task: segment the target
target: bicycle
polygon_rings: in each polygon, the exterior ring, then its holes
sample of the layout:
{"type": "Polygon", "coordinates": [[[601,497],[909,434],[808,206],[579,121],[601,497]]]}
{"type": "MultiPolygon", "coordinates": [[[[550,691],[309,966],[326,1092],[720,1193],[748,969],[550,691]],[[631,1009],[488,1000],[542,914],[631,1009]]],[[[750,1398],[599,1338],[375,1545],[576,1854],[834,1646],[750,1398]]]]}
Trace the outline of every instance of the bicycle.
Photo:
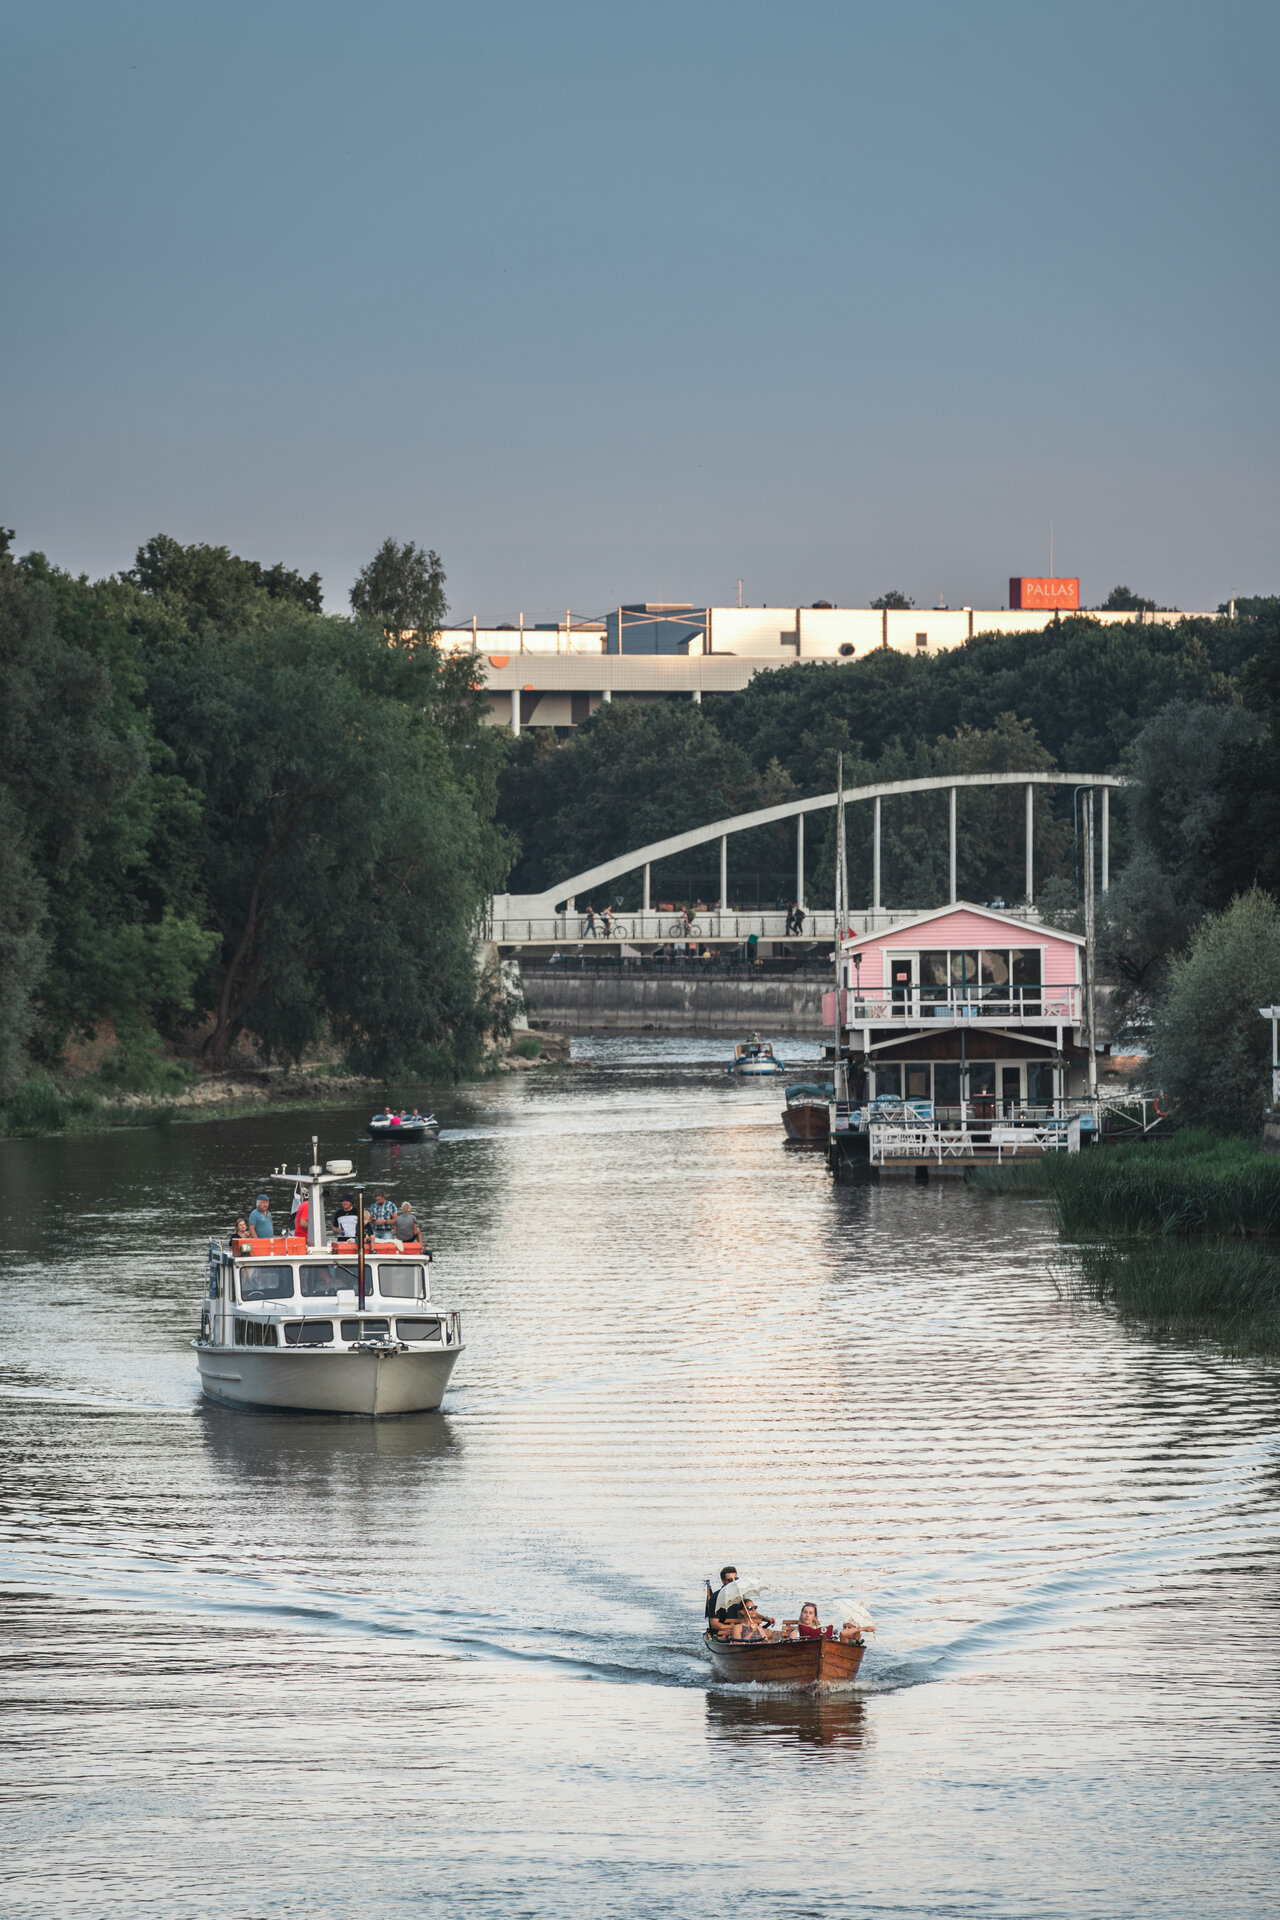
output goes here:
{"type": "Polygon", "coordinates": [[[584,918],[580,923],[580,939],[584,941],[589,938],[611,938],[625,940],[629,938],[629,928],[615,918],[611,924],[604,922],[602,916],[597,915],[594,925],[584,918]]]}
{"type": "Polygon", "coordinates": [[[683,919],[676,919],[669,924],[665,933],[665,938],[673,940],[695,940],[703,936],[696,920],[691,920],[687,926],[683,919]]]}

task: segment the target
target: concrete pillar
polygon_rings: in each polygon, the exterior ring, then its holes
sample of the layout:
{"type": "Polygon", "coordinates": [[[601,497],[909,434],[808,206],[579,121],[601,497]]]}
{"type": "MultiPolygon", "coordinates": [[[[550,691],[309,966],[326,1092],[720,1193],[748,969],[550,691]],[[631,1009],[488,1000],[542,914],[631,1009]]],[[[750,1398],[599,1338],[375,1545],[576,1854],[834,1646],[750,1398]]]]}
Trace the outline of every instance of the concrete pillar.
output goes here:
{"type": "Polygon", "coordinates": [[[877,795],[874,799],[873,832],[873,912],[879,915],[881,903],[881,796],[877,795]]]}
{"type": "Polygon", "coordinates": [[[727,887],[728,877],[728,835],[720,837],[720,910],[723,914],[728,911],[727,887]]]}
{"type": "Polygon", "coordinates": [[[701,705],[702,701],[702,690],[699,687],[692,692],[692,699],[693,703],[701,705]]]}
{"type": "Polygon", "coordinates": [[[954,786],[949,789],[949,900],[953,906],[957,900],[957,790],[954,786]]]}
{"type": "Polygon", "coordinates": [[[642,914],[646,916],[651,912],[651,869],[649,863],[645,863],[643,870],[642,914]]]}
{"type": "Polygon", "coordinates": [[[804,814],[797,814],[796,822],[796,903],[802,907],[805,903],[805,859],[804,814]]]}
{"type": "Polygon", "coordinates": [[[519,736],[521,728],[521,694],[519,689],[513,689],[511,695],[511,729],[514,735],[519,736]]]}
{"type": "Polygon", "coordinates": [[[1105,894],[1109,887],[1109,799],[1110,789],[1104,786],[1101,790],[1101,891],[1105,894]]]}
{"type": "Polygon", "coordinates": [[[606,687],[601,694],[602,703],[611,703],[612,699],[612,690],[606,687]]]}
{"type": "Polygon", "coordinates": [[[1025,790],[1025,897],[1028,907],[1033,903],[1034,895],[1033,839],[1034,831],[1034,785],[1028,784],[1025,790]]]}

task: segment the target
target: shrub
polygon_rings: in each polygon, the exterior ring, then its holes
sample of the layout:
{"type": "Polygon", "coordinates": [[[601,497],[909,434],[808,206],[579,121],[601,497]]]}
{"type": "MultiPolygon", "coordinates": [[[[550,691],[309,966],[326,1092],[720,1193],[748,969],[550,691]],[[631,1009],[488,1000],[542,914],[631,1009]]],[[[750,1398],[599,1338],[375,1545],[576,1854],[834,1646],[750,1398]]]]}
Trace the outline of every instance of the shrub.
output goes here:
{"type": "Polygon", "coordinates": [[[543,1049],[541,1040],[531,1035],[526,1035],[515,1043],[513,1050],[520,1057],[531,1060],[539,1057],[543,1049]]]}
{"type": "Polygon", "coordinates": [[[77,1105],[64,1097],[50,1081],[32,1078],[26,1081],[13,1093],[3,1109],[5,1130],[14,1134],[42,1134],[63,1130],[77,1105]]]}

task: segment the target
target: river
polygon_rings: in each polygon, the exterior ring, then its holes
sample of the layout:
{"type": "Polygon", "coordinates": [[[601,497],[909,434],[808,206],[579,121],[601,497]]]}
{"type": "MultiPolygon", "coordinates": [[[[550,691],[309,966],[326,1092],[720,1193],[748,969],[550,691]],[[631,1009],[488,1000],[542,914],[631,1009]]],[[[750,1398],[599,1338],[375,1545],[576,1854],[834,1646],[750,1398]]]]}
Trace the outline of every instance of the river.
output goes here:
{"type": "Polygon", "coordinates": [[[466,1346],[443,1414],[380,1424],[240,1415],[199,1401],[192,1351],[206,1242],[247,1207],[267,1166],[304,1155],[314,1127],[328,1156],[354,1150],[365,1112],[278,1115],[0,1146],[5,1251],[0,1320],[5,1645],[0,1908],[7,1916],[609,1916],[1118,1916],[1249,1916],[1275,1912],[1279,1426],[1277,1369],[1149,1335],[1063,1293],[1044,1204],[935,1185],[833,1186],[819,1157],[782,1146],[779,1087],[729,1083],[716,1041],[577,1042],[578,1066],[464,1089],[440,1102],[440,1143],[358,1150],[424,1218],[438,1300],[461,1309],[466,1346]],[[880,1625],[857,1693],[818,1702],[713,1690],[697,1647],[704,1577],[729,1558],[761,1583],[769,1612],[860,1597],[880,1625]]]}

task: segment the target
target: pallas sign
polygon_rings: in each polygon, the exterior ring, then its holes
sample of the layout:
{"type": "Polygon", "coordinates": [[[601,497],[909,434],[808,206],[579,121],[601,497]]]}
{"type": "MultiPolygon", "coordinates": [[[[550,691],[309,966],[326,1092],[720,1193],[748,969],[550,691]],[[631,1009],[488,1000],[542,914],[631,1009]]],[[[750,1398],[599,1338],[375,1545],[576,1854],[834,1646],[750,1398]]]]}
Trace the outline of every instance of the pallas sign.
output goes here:
{"type": "Polygon", "coordinates": [[[1011,609],[1079,609],[1079,578],[1047,577],[1011,577],[1009,583],[1009,605],[1011,609]]]}

